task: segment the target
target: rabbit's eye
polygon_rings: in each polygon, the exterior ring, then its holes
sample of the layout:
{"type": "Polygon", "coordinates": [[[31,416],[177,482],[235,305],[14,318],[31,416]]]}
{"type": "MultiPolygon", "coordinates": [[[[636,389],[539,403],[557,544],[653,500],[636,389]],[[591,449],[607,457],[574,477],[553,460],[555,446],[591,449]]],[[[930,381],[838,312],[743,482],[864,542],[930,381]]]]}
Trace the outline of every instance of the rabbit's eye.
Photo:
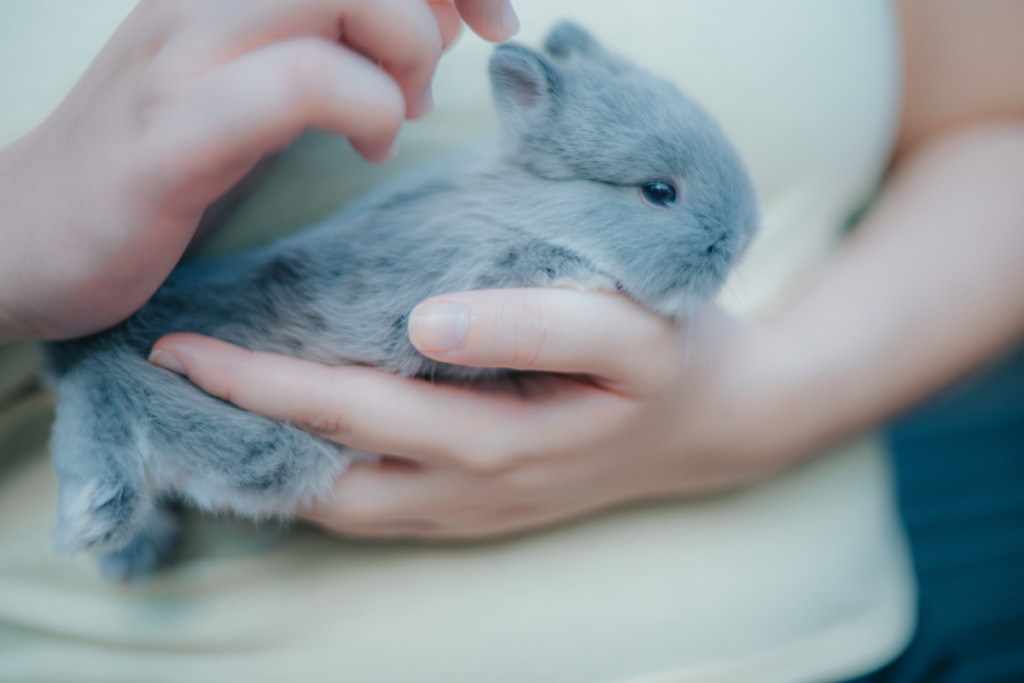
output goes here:
{"type": "Polygon", "coordinates": [[[641,189],[644,199],[653,206],[662,207],[675,203],[676,199],[676,191],[674,187],[668,183],[663,181],[655,181],[644,184],[641,189]]]}

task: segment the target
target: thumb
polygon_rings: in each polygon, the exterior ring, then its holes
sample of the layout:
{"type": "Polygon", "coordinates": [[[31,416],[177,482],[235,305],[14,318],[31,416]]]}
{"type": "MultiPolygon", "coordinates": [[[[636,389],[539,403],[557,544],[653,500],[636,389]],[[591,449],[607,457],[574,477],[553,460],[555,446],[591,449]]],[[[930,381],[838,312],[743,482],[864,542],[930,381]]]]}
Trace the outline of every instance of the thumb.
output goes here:
{"type": "Polygon", "coordinates": [[[681,363],[685,355],[676,325],[645,310],[622,296],[600,292],[583,292],[566,289],[526,288],[498,290],[481,290],[440,296],[425,300],[412,311],[409,320],[409,336],[412,343],[423,355],[442,362],[477,367],[497,367],[521,370],[588,374],[626,391],[649,387],[681,363]]]}

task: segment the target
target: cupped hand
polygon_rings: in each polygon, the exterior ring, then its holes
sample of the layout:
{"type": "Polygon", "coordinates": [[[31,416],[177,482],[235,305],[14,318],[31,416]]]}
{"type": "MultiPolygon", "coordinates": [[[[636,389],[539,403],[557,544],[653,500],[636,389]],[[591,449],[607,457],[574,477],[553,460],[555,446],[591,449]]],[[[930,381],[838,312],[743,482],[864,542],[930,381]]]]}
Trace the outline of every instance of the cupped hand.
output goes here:
{"type": "Polygon", "coordinates": [[[149,298],[173,268],[189,242],[205,208],[242,178],[264,154],[281,148],[309,125],[347,137],[357,151],[372,161],[384,161],[396,152],[396,135],[404,118],[420,116],[431,107],[430,81],[442,49],[456,37],[460,15],[484,38],[501,41],[516,30],[518,23],[506,0],[151,0],[140,4],[120,27],[58,109],[36,129],[0,154],[0,339],[21,337],[56,338],[79,336],[111,326],[131,314],[149,298]]]}
{"type": "Polygon", "coordinates": [[[709,491],[739,485],[786,465],[787,453],[756,433],[765,415],[770,383],[761,379],[762,332],[754,325],[738,323],[711,307],[695,314],[687,327],[660,319],[618,295],[549,289],[524,289],[469,292],[427,300],[410,316],[410,337],[422,353],[438,360],[463,365],[513,368],[530,372],[487,385],[456,386],[394,376],[369,367],[334,367],[266,353],[253,353],[214,339],[187,334],[168,335],[155,344],[154,362],[184,374],[210,394],[348,446],[384,456],[379,465],[357,465],[335,482],[334,498],[302,512],[303,516],[338,533],[377,537],[468,538],[491,536],[548,524],[628,501],[709,491]]]}

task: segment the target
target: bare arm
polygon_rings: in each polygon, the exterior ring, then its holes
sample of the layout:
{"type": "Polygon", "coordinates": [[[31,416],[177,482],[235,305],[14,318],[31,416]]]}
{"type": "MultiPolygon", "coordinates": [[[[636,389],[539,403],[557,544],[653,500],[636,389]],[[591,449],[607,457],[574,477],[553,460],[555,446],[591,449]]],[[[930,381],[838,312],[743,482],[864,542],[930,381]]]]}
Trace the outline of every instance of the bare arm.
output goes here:
{"type": "Polygon", "coordinates": [[[781,418],[768,421],[780,427],[779,447],[804,452],[880,421],[944,385],[1024,336],[1024,75],[1024,4],[999,0],[973,2],[905,0],[901,4],[907,69],[904,108],[895,167],[882,199],[816,279],[779,317],[766,325],[775,340],[770,366],[777,368],[787,401],[775,403],[781,418]]]}
{"type": "Polygon", "coordinates": [[[936,390],[1020,338],[1024,328],[1024,122],[976,123],[947,131],[906,151],[881,201],[815,281],[776,318],[765,324],[764,362],[778,373],[773,393],[787,400],[771,402],[778,414],[766,416],[781,451],[806,452],[874,424],[936,390]]]}

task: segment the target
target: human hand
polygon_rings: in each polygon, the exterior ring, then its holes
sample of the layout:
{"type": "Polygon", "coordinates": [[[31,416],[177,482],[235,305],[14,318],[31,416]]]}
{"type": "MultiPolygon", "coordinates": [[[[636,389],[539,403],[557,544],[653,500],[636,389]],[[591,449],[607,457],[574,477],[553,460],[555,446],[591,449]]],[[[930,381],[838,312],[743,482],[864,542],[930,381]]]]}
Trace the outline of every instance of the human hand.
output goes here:
{"type": "Polygon", "coordinates": [[[185,374],[202,389],[243,408],[294,424],[322,437],[364,451],[386,455],[380,465],[357,465],[335,482],[335,499],[301,512],[304,517],[341,534],[380,537],[466,538],[490,536],[544,525],[628,501],[708,491],[742,484],[786,465],[793,454],[786,444],[758,432],[774,405],[762,358],[767,338],[759,327],[736,322],[712,307],[696,314],[688,329],[652,315],[620,296],[552,289],[465,292],[427,300],[410,317],[410,335],[419,350],[433,359],[465,365],[506,367],[538,372],[486,387],[441,385],[395,376],[368,367],[332,367],[278,355],[250,352],[216,340],[189,334],[172,334],[156,342],[154,362],[185,374]],[[466,330],[461,350],[443,350],[458,345],[459,329],[466,330]],[[182,362],[176,369],[165,353],[182,362]]]}
{"type": "Polygon", "coordinates": [[[423,115],[431,106],[430,83],[439,55],[458,32],[460,14],[483,38],[505,39],[519,26],[510,5],[502,0],[266,0],[143,1],[121,26],[58,109],[43,124],[0,154],[0,340],[25,336],[51,339],[84,335],[114,325],[140,307],[165,279],[187,246],[205,208],[242,178],[264,154],[281,148],[309,125],[348,137],[354,148],[371,161],[383,161],[396,152],[395,137],[404,118],[423,115]]]}

